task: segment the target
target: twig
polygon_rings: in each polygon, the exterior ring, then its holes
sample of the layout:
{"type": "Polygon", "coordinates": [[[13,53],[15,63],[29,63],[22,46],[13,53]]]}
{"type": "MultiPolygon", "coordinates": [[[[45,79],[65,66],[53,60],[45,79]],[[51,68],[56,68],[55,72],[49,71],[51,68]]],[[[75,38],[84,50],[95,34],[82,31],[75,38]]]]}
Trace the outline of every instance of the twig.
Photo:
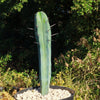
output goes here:
{"type": "Polygon", "coordinates": [[[56,33],[51,35],[52,37],[59,34],[60,33],[56,33]]]}

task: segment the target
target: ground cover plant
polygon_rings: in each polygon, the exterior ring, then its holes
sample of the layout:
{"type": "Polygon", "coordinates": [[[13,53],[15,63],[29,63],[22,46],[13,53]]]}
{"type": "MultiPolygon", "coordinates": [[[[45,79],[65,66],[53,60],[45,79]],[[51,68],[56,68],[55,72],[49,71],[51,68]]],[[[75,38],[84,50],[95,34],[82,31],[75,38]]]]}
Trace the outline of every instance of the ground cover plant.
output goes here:
{"type": "MultiPolygon", "coordinates": [[[[13,69],[13,70],[9,67],[10,68],[6,69],[7,64],[9,61],[10,59],[11,61],[11,55],[7,54],[5,57],[1,57],[0,61],[3,63],[0,63],[0,87],[3,87],[3,92],[0,93],[6,95],[8,93],[13,96],[15,95],[13,94],[17,93],[18,90],[19,92],[20,88],[24,89],[25,88],[32,87],[36,87],[38,84],[38,76],[36,70],[35,72],[33,68],[31,71],[27,70],[26,70],[22,72],[17,72],[17,71],[13,69]],[[16,90],[16,92],[14,93],[14,90],[16,90]]],[[[10,100],[9,98],[8,100],[10,100]]]]}

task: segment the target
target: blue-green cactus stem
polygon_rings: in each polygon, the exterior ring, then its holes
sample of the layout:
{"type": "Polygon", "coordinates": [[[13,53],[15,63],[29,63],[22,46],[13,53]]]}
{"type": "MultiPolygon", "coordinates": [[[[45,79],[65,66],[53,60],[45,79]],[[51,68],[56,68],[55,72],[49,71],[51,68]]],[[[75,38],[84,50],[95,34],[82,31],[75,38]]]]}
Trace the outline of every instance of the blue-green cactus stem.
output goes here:
{"type": "Polygon", "coordinates": [[[51,30],[47,16],[43,11],[39,11],[41,12],[37,12],[35,16],[35,34],[38,44],[38,49],[39,65],[39,69],[40,85],[42,95],[44,95],[48,94],[49,87],[50,83],[51,73],[51,30]]]}

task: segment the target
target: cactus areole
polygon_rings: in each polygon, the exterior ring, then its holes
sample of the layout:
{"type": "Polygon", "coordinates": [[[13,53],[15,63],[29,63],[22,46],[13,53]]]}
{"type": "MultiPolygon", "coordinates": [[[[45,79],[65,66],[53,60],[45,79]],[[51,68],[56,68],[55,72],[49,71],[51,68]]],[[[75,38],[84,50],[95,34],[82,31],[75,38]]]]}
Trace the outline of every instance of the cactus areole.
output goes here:
{"type": "Polygon", "coordinates": [[[38,12],[35,14],[34,24],[35,22],[35,33],[36,39],[38,43],[38,50],[39,66],[39,72],[40,84],[41,94],[44,95],[48,94],[49,87],[50,83],[51,73],[51,30],[48,18],[46,14],[42,11],[38,12]]]}

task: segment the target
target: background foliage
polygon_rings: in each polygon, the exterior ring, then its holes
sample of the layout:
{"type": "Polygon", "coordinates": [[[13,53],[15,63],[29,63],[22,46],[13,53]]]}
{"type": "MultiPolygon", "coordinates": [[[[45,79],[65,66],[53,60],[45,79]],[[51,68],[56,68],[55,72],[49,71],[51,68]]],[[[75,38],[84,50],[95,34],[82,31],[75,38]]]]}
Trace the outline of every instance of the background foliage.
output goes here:
{"type": "MultiPolygon", "coordinates": [[[[36,12],[41,10],[47,13],[51,25],[56,24],[52,29],[52,34],[59,33],[58,35],[52,37],[52,78],[51,83],[55,85],[62,85],[70,87],[70,83],[72,87],[76,92],[75,98],[78,100],[96,100],[99,98],[100,88],[99,81],[100,83],[100,76],[99,72],[100,68],[100,28],[100,1],[98,0],[43,0],[0,0],[0,69],[2,72],[1,76],[8,75],[9,73],[9,78],[12,78],[11,77],[18,82],[20,82],[20,78],[22,81],[23,79],[23,86],[27,87],[32,85],[36,86],[37,82],[37,80],[33,77],[36,77],[38,73],[38,69],[37,46],[34,34],[34,15],[36,12]],[[34,80],[34,84],[28,83],[24,84],[26,78],[28,74],[30,74],[32,69],[34,69],[35,70],[33,75],[35,76],[30,75],[29,80],[34,80]],[[21,75],[19,80],[17,76],[15,78],[16,74],[21,75]],[[24,72],[26,76],[23,75],[24,72]],[[7,69],[10,67],[10,70],[7,69]],[[36,75],[35,71],[37,71],[36,75]],[[29,70],[29,72],[26,71],[29,70]]],[[[10,90],[12,86],[8,82],[6,85],[6,77],[8,77],[8,76],[5,76],[5,80],[4,80],[0,83],[5,83],[5,88],[6,86],[8,90],[10,90]]]]}

